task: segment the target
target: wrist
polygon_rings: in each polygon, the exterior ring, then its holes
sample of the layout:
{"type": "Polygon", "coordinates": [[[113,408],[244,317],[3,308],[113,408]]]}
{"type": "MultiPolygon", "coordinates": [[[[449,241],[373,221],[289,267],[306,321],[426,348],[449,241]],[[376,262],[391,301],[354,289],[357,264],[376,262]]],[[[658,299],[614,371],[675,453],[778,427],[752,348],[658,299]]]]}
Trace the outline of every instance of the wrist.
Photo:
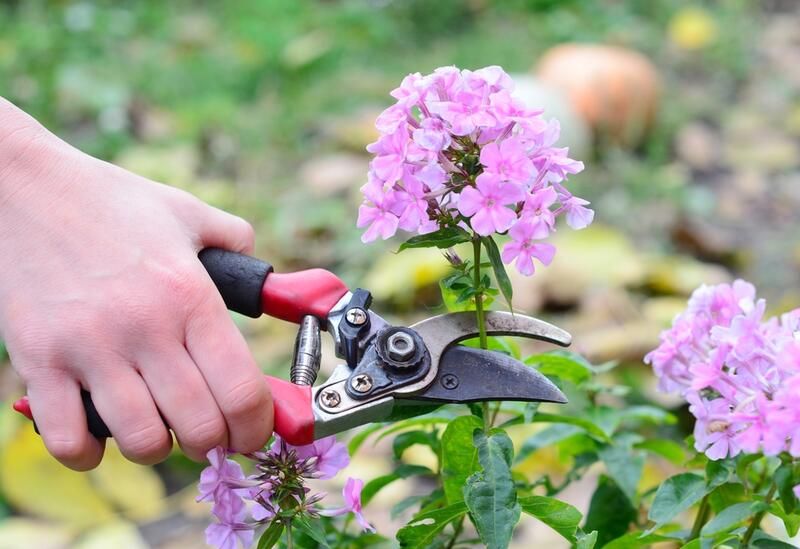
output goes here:
{"type": "Polygon", "coordinates": [[[0,97],[0,206],[4,202],[4,198],[15,192],[29,180],[33,174],[41,171],[48,166],[57,148],[57,139],[35,120],[10,102],[0,97]]]}

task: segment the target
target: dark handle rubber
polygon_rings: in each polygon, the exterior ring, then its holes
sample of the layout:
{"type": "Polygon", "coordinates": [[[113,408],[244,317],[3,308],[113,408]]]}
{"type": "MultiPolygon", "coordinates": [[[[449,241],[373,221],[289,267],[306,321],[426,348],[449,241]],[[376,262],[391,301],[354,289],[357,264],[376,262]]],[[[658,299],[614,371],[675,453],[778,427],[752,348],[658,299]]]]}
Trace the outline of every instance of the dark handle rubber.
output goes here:
{"type": "Polygon", "coordinates": [[[206,248],[199,253],[199,258],[222,296],[227,308],[247,316],[254,318],[260,317],[263,311],[262,302],[262,291],[266,279],[273,269],[271,265],[258,259],[241,254],[217,248],[206,248]]]}

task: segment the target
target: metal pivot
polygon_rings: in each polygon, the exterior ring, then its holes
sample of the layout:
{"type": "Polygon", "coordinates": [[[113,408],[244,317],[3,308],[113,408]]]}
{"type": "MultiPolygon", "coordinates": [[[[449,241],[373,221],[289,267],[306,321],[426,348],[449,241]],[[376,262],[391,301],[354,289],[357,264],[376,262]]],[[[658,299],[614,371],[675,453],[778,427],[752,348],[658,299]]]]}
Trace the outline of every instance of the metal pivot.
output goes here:
{"type": "Polygon", "coordinates": [[[320,326],[317,317],[309,315],[303,318],[296,339],[291,369],[291,381],[298,385],[312,386],[316,380],[320,368],[321,354],[320,326]]]}

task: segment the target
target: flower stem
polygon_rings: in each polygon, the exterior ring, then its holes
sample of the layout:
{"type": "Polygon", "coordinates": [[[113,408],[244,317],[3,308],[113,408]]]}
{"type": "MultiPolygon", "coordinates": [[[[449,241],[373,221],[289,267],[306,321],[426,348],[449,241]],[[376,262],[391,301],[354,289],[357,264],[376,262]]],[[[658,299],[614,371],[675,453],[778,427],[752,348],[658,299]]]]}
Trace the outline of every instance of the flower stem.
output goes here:
{"type": "MultiPolygon", "coordinates": [[[[480,348],[484,349],[488,349],[488,344],[485,323],[485,318],[483,306],[483,291],[481,283],[481,275],[480,271],[481,259],[481,241],[479,236],[476,234],[472,237],[474,261],[474,287],[476,292],[475,296],[476,316],[479,333],[480,348]]],[[[484,425],[484,430],[487,434],[493,424],[490,415],[489,404],[483,401],[482,405],[484,425]]]]}
{"type": "Polygon", "coordinates": [[[688,541],[696,539],[699,535],[702,528],[707,521],[711,510],[709,502],[709,495],[706,495],[702,500],[689,537],[688,541]]]}
{"type": "MultiPolygon", "coordinates": [[[[749,526],[742,539],[741,547],[748,547],[750,541],[764,516],[767,512],[767,509],[756,514],[753,518],[749,526]]],[[[777,490],[777,486],[773,481],[773,483],[765,497],[764,503],[768,506],[771,504],[777,490]]]]}

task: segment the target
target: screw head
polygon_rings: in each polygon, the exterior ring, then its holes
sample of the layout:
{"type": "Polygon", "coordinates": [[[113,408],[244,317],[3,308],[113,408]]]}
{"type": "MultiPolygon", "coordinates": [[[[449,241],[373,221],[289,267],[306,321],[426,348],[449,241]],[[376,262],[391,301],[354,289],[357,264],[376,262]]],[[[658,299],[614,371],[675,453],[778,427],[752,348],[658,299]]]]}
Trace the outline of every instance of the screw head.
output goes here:
{"type": "Polygon", "coordinates": [[[333,408],[337,407],[341,402],[341,397],[337,391],[331,389],[327,389],[322,392],[320,396],[321,400],[324,405],[328,407],[333,408]]]}
{"type": "Polygon", "coordinates": [[[347,311],[346,315],[346,319],[349,324],[356,326],[360,326],[365,324],[368,318],[367,314],[365,310],[359,307],[353,307],[347,311]]]}
{"type": "Polygon", "coordinates": [[[360,374],[352,377],[350,384],[352,389],[359,393],[366,393],[370,391],[373,386],[373,382],[372,378],[368,375],[364,374],[360,374]]]}
{"type": "Polygon", "coordinates": [[[446,389],[451,390],[457,388],[459,384],[459,380],[456,375],[452,374],[445,374],[440,381],[441,385],[446,389]]]}
{"type": "Polygon", "coordinates": [[[416,350],[414,339],[407,333],[400,331],[391,335],[387,340],[387,348],[390,359],[401,362],[405,361],[414,356],[416,350]]]}

